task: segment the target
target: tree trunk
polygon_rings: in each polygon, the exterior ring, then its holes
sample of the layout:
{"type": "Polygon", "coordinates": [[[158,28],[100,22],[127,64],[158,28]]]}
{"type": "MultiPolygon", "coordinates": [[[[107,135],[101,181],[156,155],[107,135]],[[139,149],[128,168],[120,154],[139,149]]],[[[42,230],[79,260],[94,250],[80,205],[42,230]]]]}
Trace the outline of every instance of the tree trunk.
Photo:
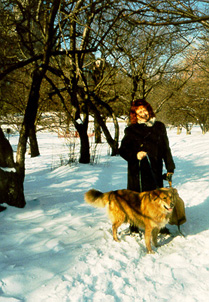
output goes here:
{"type": "Polygon", "coordinates": [[[86,164],[90,163],[89,143],[89,139],[88,138],[87,132],[83,131],[82,131],[79,133],[80,137],[80,155],[79,162],[82,163],[86,164]]]}
{"type": "Polygon", "coordinates": [[[100,143],[102,142],[101,135],[101,128],[99,124],[100,123],[98,123],[96,118],[94,118],[94,125],[95,139],[95,143],[98,144],[96,143],[100,143]]]}
{"type": "Polygon", "coordinates": [[[1,128],[0,129],[0,167],[2,167],[7,168],[5,167],[14,168],[15,166],[15,164],[13,156],[13,151],[11,146],[9,142],[4,135],[4,134],[1,128]]]}
{"type": "Polygon", "coordinates": [[[78,131],[80,138],[80,154],[79,163],[83,163],[86,164],[90,163],[90,151],[89,140],[87,132],[88,124],[88,116],[84,119],[86,120],[82,123],[79,123],[79,125],[76,121],[75,126],[77,131],[78,131]]]}
{"type": "Polygon", "coordinates": [[[202,131],[202,134],[206,134],[207,130],[208,132],[209,127],[205,125],[207,124],[204,123],[199,123],[199,125],[202,131]]]}
{"type": "Polygon", "coordinates": [[[181,126],[177,126],[177,135],[180,135],[182,131],[182,127],[181,126]]]}
{"type": "Polygon", "coordinates": [[[31,129],[34,129],[35,121],[37,113],[38,107],[39,94],[42,81],[46,73],[48,67],[51,54],[51,51],[53,47],[54,39],[56,32],[54,28],[55,26],[55,20],[60,4],[60,0],[56,0],[58,1],[54,1],[46,21],[45,36],[45,40],[44,38],[45,44],[43,50],[43,55],[41,63],[38,67],[34,70],[32,78],[32,83],[29,96],[24,118],[22,126],[20,133],[20,137],[17,150],[16,168],[18,173],[21,177],[23,182],[25,175],[25,156],[26,150],[27,140],[30,134],[31,129]]]}
{"type": "Polygon", "coordinates": [[[33,128],[30,128],[29,131],[30,148],[30,151],[31,157],[35,157],[40,155],[39,148],[38,149],[38,144],[36,134],[35,126],[33,124],[33,128]]]}
{"type": "MultiPolygon", "coordinates": [[[[112,156],[114,156],[118,154],[118,135],[119,131],[117,128],[116,132],[115,139],[112,138],[110,133],[104,121],[95,105],[91,102],[90,101],[90,106],[92,111],[93,111],[96,118],[103,131],[105,136],[108,143],[112,149],[111,157],[112,156]]],[[[114,118],[114,124],[115,122],[116,118],[115,120],[114,118]]]]}
{"type": "Polygon", "coordinates": [[[39,68],[34,71],[31,88],[27,105],[23,122],[20,134],[17,151],[17,156],[16,161],[18,174],[21,176],[23,181],[24,181],[25,173],[25,156],[27,144],[27,141],[29,136],[34,138],[34,130],[35,132],[34,126],[38,108],[39,93],[42,80],[46,71],[46,70],[42,68],[39,68]]]}
{"type": "MultiPolygon", "coordinates": [[[[17,207],[22,208],[25,206],[25,202],[23,184],[22,178],[20,176],[17,172],[15,168],[15,164],[13,156],[13,151],[11,146],[9,142],[4,135],[4,134],[1,128],[0,129],[0,204],[5,203],[9,204],[8,205],[17,207]]],[[[3,207],[0,207],[0,211],[4,209],[3,207]]]]}

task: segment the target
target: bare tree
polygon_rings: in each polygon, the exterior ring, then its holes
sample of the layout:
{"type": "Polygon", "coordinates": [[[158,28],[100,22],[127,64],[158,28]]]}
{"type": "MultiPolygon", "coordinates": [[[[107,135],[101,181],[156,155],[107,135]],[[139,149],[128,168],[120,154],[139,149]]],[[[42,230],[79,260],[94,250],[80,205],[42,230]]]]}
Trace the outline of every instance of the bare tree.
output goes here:
{"type": "Polygon", "coordinates": [[[133,86],[128,98],[130,100],[138,95],[147,96],[153,88],[170,70],[169,64],[176,54],[181,52],[185,46],[189,44],[185,38],[184,29],[196,29],[202,27],[208,28],[209,15],[204,10],[205,1],[114,1],[70,1],[59,0],[55,2],[39,0],[32,1],[10,0],[5,0],[1,5],[0,37],[2,42],[0,64],[1,69],[0,80],[5,80],[7,75],[26,67],[31,69],[31,82],[19,139],[15,168],[22,183],[25,175],[25,156],[27,140],[30,139],[33,157],[39,154],[35,128],[42,85],[47,82],[50,86],[51,92],[61,103],[80,135],[81,146],[80,155],[80,162],[89,163],[89,145],[87,133],[89,110],[93,111],[115,153],[117,147],[118,131],[114,113],[108,100],[114,99],[118,101],[118,91],[109,89],[112,79],[123,72],[133,86]],[[101,77],[93,87],[88,82],[88,71],[86,74],[86,66],[90,63],[89,54],[95,54],[96,52],[108,59],[113,68],[101,77]],[[114,118],[116,129],[114,139],[108,132],[101,114],[100,108],[106,108],[107,113],[114,118]],[[179,42],[167,43],[165,37],[173,38],[173,33],[178,33],[178,38],[184,40],[183,44],[179,42]],[[70,62],[68,70],[63,67],[63,60],[70,62]],[[55,83],[59,78],[59,84],[55,83]],[[166,51],[166,56],[162,55],[166,51]]]}
{"type": "Polygon", "coordinates": [[[205,28],[209,28],[208,0],[197,0],[189,1],[191,0],[180,1],[176,0],[156,1],[149,0],[141,1],[130,1],[132,2],[127,4],[128,8],[125,13],[124,16],[130,23],[140,25],[168,26],[172,26],[193,25],[195,24],[199,27],[204,26],[205,28]]]}

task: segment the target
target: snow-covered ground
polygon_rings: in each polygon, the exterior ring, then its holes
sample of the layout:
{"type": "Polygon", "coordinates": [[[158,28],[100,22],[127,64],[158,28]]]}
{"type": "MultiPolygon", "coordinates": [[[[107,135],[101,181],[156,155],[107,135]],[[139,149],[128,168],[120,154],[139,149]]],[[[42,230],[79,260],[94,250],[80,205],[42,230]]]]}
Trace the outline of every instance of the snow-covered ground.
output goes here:
{"type": "MultiPolygon", "coordinates": [[[[91,302],[142,302],[159,302],[163,301],[176,302],[208,301],[209,287],[209,152],[209,133],[202,135],[199,128],[195,128],[190,135],[182,134],[176,136],[176,129],[168,130],[170,144],[176,165],[176,169],[173,179],[173,185],[178,191],[186,206],[187,222],[180,228],[187,237],[177,236],[177,228],[173,226],[168,226],[174,236],[159,237],[162,245],[154,255],[147,255],[145,249],[144,238],[126,236],[122,233],[122,241],[118,243],[113,241],[111,233],[111,225],[104,209],[96,209],[84,203],[83,194],[92,187],[104,192],[115,189],[126,188],[126,163],[121,157],[108,157],[106,144],[98,145],[97,158],[97,164],[89,165],[75,164],[59,166],[68,158],[68,149],[64,138],[58,138],[56,134],[48,133],[40,133],[38,137],[41,155],[35,159],[27,156],[26,163],[25,195],[27,204],[24,210],[8,206],[7,210],[0,213],[0,302],[83,302],[87,301],[91,302]]],[[[17,136],[13,136],[9,138],[14,147],[17,140],[17,136]]],[[[121,230],[129,226],[125,225],[121,230]]]]}

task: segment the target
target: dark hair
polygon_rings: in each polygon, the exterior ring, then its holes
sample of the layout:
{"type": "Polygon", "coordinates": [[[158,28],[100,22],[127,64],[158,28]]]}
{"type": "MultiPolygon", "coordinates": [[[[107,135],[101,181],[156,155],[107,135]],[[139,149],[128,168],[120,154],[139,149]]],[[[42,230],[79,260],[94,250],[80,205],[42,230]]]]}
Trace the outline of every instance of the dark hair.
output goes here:
{"type": "Polygon", "coordinates": [[[149,115],[150,119],[151,118],[155,117],[155,114],[152,107],[151,106],[145,99],[135,99],[137,100],[133,101],[131,106],[130,113],[130,123],[133,124],[137,123],[137,119],[136,110],[139,106],[143,106],[148,111],[149,115]]]}

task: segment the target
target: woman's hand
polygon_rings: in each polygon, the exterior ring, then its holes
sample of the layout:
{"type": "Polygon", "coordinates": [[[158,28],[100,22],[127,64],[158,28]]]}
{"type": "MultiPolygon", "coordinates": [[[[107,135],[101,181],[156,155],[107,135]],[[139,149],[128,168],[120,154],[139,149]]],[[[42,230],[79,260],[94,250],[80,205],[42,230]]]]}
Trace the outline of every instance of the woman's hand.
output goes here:
{"type": "Polygon", "coordinates": [[[169,183],[169,181],[172,182],[172,177],[174,173],[170,172],[167,172],[166,175],[166,179],[169,183]]]}
{"type": "Polygon", "coordinates": [[[137,153],[137,159],[140,160],[142,160],[145,156],[146,158],[147,153],[143,151],[141,151],[137,153]]]}

